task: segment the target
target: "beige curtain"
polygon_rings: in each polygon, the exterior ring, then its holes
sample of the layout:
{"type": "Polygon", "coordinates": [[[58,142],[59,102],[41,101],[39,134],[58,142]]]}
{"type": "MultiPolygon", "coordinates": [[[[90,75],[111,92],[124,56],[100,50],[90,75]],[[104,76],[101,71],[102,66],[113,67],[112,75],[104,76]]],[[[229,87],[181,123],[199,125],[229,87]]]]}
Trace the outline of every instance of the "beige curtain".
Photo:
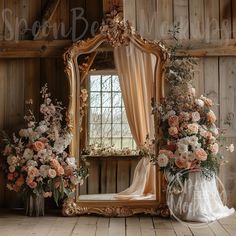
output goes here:
{"type": "MultiPolygon", "coordinates": [[[[138,147],[142,147],[144,145],[147,134],[152,139],[154,135],[154,125],[153,118],[151,114],[151,99],[153,95],[154,77],[154,67],[156,60],[155,56],[150,54],[145,53],[139,50],[131,41],[128,46],[121,46],[114,49],[114,54],[116,66],[119,76],[121,89],[128,120],[133,137],[138,147]]],[[[139,162],[134,172],[133,181],[130,187],[122,192],[117,194],[115,198],[122,199],[155,199],[155,166],[151,164],[148,157],[143,157],[139,162]]]]}

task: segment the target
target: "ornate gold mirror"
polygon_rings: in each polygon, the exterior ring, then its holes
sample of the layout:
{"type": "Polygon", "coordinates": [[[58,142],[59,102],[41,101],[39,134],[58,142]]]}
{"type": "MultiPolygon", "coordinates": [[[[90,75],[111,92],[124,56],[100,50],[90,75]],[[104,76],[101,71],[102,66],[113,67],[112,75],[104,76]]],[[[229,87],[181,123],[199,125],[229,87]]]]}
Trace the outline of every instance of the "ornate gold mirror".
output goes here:
{"type": "Polygon", "coordinates": [[[93,38],[75,43],[64,53],[65,69],[70,85],[70,92],[68,112],[68,121],[73,135],[73,139],[70,149],[71,154],[77,158],[80,166],[82,158],[90,163],[89,172],[89,177],[83,185],[78,187],[75,199],[68,199],[64,204],[63,211],[64,215],[75,215],[95,213],[110,216],[129,216],[140,213],[167,216],[168,212],[165,202],[165,185],[163,177],[158,168],[150,163],[150,155],[155,155],[158,149],[155,145],[151,147],[146,137],[155,138],[159,137],[158,117],[153,117],[151,103],[155,107],[164,95],[163,69],[166,58],[166,53],[160,43],[144,40],[131,28],[128,22],[124,22],[120,12],[119,14],[112,12],[103,23],[98,34],[93,38]],[[86,89],[89,94],[84,117],[81,121],[81,89],[86,89]],[[133,150],[137,145],[139,152],[133,150]]]}

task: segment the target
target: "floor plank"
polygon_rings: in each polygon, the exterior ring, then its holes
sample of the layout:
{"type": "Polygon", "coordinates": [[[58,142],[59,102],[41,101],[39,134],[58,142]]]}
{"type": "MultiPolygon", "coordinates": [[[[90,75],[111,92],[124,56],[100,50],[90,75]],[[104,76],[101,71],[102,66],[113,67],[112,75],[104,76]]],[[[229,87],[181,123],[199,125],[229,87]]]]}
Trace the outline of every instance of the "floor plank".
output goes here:
{"type": "Polygon", "coordinates": [[[111,236],[118,236],[125,235],[125,218],[110,218],[109,232],[108,235],[111,236]]]}
{"type": "Polygon", "coordinates": [[[96,236],[108,236],[109,231],[109,227],[110,219],[106,217],[99,217],[97,223],[96,236]]]}
{"type": "Polygon", "coordinates": [[[139,217],[129,217],[131,218],[126,218],[126,236],[139,236],[143,235],[141,233],[140,221],[139,217]]]}
{"type": "Polygon", "coordinates": [[[172,219],[171,223],[174,230],[177,236],[191,236],[193,235],[190,229],[185,225],[177,221],[173,221],[172,219]]]}
{"type": "Polygon", "coordinates": [[[221,224],[217,221],[210,223],[209,226],[214,233],[215,236],[228,236],[230,235],[221,224]]]}
{"type": "Polygon", "coordinates": [[[153,219],[149,217],[140,217],[140,221],[141,235],[154,236],[156,235],[153,223],[153,219]]]}
{"type": "Polygon", "coordinates": [[[0,212],[0,236],[16,236],[14,235],[23,236],[236,236],[236,216],[235,214],[224,219],[208,224],[203,227],[189,227],[177,221],[170,219],[162,219],[157,217],[137,216],[125,218],[114,218],[95,216],[69,217],[62,217],[58,214],[51,215],[43,217],[27,217],[23,215],[5,212],[0,212]]]}

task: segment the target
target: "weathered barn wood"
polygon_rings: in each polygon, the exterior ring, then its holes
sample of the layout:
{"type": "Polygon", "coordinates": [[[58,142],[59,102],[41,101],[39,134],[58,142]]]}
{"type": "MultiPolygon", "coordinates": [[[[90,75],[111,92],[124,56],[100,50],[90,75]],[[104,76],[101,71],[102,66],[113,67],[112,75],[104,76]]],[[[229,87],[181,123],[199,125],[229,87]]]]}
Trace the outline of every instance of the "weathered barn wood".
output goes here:
{"type": "MultiPolygon", "coordinates": [[[[72,0],[61,0],[49,18],[52,27],[42,40],[33,40],[38,30],[38,25],[36,21],[42,22],[44,11],[48,2],[47,0],[1,0],[0,5],[0,113],[0,129],[6,130],[10,133],[24,125],[23,116],[25,111],[24,99],[34,98],[34,109],[37,115],[40,102],[39,89],[46,81],[53,95],[66,105],[68,101],[67,94],[68,86],[61,57],[63,50],[73,41],[93,35],[103,16],[103,9],[106,13],[111,9],[113,4],[121,6],[121,1],[97,0],[82,1],[72,0]],[[88,18],[88,25],[83,21],[88,18]]],[[[195,83],[200,94],[204,93],[214,99],[215,103],[219,105],[215,108],[221,127],[230,130],[227,142],[233,142],[236,146],[235,117],[230,114],[236,111],[234,88],[235,83],[236,27],[236,4],[234,0],[204,0],[152,0],[148,1],[142,0],[123,0],[124,15],[140,33],[144,37],[157,40],[171,38],[167,30],[180,21],[180,32],[177,37],[183,41],[183,49],[179,50],[179,56],[188,54],[201,57],[199,61],[199,69],[196,73],[197,79],[195,83]]],[[[230,162],[222,168],[221,175],[227,191],[230,205],[236,207],[236,201],[234,197],[236,193],[236,187],[233,181],[236,177],[235,170],[235,155],[226,153],[225,158],[230,162]]],[[[0,189],[0,206],[19,206],[14,193],[7,193],[1,186],[0,189]]],[[[132,162],[129,170],[123,161],[118,164],[113,164],[119,173],[125,175],[129,172],[129,182],[131,181],[136,163],[132,162]]],[[[117,191],[128,185],[127,179],[122,183],[122,178],[117,177],[117,191]]],[[[86,184],[89,192],[93,192],[100,187],[86,184]]],[[[1,172],[0,177],[0,186],[4,183],[3,177],[1,172]]],[[[108,187],[104,185],[101,190],[109,189],[113,191],[112,187],[108,187]]],[[[97,170],[90,172],[97,178],[97,170]]],[[[116,178],[111,172],[108,179],[116,178]]],[[[83,186],[80,190],[86,193],[87,189],[83,186]]]]}

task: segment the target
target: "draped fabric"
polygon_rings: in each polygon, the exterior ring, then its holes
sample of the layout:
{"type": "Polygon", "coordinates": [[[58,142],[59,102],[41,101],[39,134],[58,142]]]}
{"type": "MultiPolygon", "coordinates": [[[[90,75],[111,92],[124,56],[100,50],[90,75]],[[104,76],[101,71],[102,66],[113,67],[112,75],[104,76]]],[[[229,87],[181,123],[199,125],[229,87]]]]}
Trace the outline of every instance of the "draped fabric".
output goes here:
{"type": "MultiPolygon", "coordinates": [[[[142,147],[146,141],[146,137],[148,134],[150,138],[154,138],[154,125],[153,118],[151,114],[151,99],[153,95],[154,72],[154,68],[156,60],[155,56],[141,51],[131,41],[128,46],[121,46],[114,49],[115,62],[119,77],[121,89],[129,125],[134,139],[138,147],[142,147]]],[[[143,157],[139,162],[135,170],[132,183],[130,187],[117,195],[116,198],[121,199],[155,199],[155,167],[150,161],[148,157],[143,157]]]]}
{"type": "Polygon", "coordinates": [[[188,221],[203,222],[208,222],[220,219],[228,216],[234,213],[236,211],[232,208],[230,209],[226,206],[223,203],[217,187],[216,177],[214,177],[210,180],[208,180],[202,176],[200,172],[192,172],[194,173],[189,173],[189,177],[182,186],[182,191],[178,194],[172,193],[168,194],[167,203],[173,213],[177,217],[182,220],[188,221]]]}

